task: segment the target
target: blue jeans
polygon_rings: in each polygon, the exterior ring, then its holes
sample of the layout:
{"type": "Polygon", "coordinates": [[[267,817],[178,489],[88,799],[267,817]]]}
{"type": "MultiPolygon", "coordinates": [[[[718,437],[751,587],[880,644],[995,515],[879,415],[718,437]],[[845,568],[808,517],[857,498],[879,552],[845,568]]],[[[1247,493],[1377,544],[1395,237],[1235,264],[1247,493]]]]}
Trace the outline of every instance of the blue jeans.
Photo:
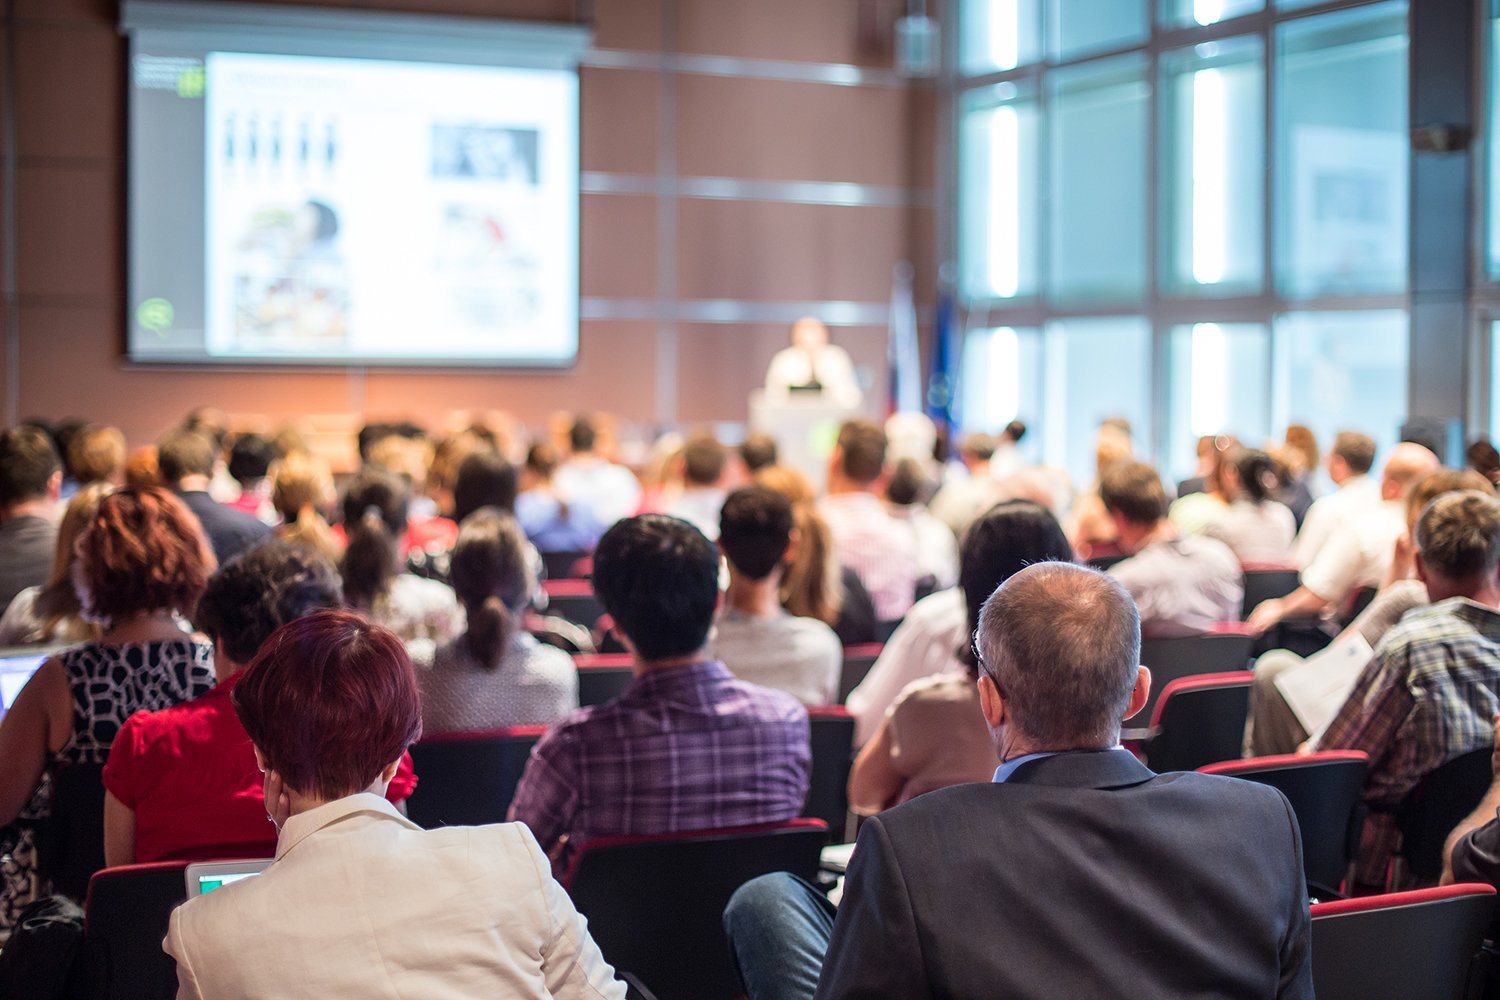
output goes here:
{"type": "Polygon", "coordinates": [[[805,881],[788,873],[775,873],[758,877],[737,890],[726,908],[723,920],[749,1000],[813,1000],[837,911],[822,893],[805,881]]]}

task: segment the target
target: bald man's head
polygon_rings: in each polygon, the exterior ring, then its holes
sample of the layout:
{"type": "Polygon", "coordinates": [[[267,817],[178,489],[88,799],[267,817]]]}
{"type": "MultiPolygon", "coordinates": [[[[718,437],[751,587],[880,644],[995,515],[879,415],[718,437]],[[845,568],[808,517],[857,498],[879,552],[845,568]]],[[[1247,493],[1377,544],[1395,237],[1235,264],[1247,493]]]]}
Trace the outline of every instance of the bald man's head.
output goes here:
{"type": "Polygon", "coordinates": [[[1112,578],[1091,569],[1067,563],[1037,563],[1010,577],[984,604],[975,638],[981,669],[988,673],[1009,707],[1013,725],[1038,750],[1061,750],[1113,746],[1139,674],[1140,616],[1131,596],[1112,578]]]}
{"type": "Polygon", "coordinates": [[[1393,450],[1385,465],[1382,480],[1382,497],[1387,500],[1399,500],[1404,498],[1408,489],[1417,481],[1441,466],[1437,456],[1427,448],[1411,442],[1402,442],[1393,450]]]}

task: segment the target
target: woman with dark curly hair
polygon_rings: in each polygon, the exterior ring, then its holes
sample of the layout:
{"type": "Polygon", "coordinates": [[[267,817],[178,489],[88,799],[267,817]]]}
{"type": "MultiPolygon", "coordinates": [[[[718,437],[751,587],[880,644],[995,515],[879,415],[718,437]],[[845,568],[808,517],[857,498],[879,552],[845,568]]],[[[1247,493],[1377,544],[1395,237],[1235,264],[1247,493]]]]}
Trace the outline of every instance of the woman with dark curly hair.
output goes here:
{"type": "Polygon", "coordinates": [[[213,685],[212,646],[190,632],[182,617],[191,611],[216,564],[197,519],[178,498],[162,488],[124,489],[101,499],[97,513],[77,541],[78,560],[74,580],[84,615],[102,626],[101,638],[63,651],[45,661],[22,690],[0,727],[0,854],[9,855],[0,877],[0,930],[10,926],[15,914],[38,890],[31,827],[50,813],[50,770],[62,764],[102,765],[123,722],[136,711],[162,709],[205,693],[213,685]]]}

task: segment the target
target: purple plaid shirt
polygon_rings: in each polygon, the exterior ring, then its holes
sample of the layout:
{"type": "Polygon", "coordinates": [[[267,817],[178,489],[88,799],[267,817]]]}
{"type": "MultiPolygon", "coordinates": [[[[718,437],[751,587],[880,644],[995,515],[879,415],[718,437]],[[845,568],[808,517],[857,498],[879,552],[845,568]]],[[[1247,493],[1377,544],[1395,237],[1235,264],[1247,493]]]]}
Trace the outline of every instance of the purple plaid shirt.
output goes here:
{"type": "MultiPolygon", "coordinates": [[[[577,710],[552,729],[536,744],[514,798],[514,818],[527,824],[547,851],[566,834],[572,846],[606,836],[646,835],[786,821],[802,814],[811,769],[807,710],[792,696],[738,680],[721,663],[710,661],[685,666],[655,670],[635,679],[620,697],[606,704],[577,710]]],[[[556,859],[560,871],[566,868],[567,856],[556,859]]]]}

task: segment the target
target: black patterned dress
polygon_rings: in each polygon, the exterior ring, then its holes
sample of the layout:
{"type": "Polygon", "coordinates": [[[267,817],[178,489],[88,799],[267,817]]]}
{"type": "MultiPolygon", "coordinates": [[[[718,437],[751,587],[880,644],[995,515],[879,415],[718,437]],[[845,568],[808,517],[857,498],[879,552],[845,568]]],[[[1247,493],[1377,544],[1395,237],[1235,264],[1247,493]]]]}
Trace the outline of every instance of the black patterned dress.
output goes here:
{"type": "MultiPolygon", "coordinates": [[[[61,763],[105,763],[114,739],[124,721],[137,711],[154,711],[174,706],[207,692],[213,686],[212,645],[184,638],[119,645],[88,643],[56,654],[68,677],[74,708],[73,734],[61,750],[49,756],[49,768],[61,763]]],[[[37,884],[32,826],[50,813],[50,776],[46,772],[15,825],[0,828],[0,940],[7,934],[19,910],[47,888],[37,884]]]]}

